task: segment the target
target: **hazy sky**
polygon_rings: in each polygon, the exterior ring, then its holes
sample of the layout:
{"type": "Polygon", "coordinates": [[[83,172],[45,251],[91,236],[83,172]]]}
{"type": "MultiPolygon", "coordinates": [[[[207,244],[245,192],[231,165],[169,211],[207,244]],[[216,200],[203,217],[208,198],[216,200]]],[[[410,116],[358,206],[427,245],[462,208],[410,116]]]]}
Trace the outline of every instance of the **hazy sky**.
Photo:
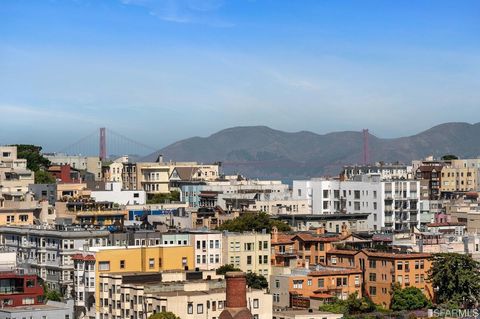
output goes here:
{"type": "Polygon", "coordinates": [[[379,137],[392,137],[411,134],[446,121],[478,122],[480,106],[480,1],[442,0],[421,1],[363,0],[118,0],[0,0],[0,143],[29,142],[44,145],[48,151],[66,145],[101,126],[105,126],[148,144],[160,147],[182,138],[208,135],[220,129],[240,125],[265,125],[287,131],[309,130],[317,133],[368,128],[379,137]]]}

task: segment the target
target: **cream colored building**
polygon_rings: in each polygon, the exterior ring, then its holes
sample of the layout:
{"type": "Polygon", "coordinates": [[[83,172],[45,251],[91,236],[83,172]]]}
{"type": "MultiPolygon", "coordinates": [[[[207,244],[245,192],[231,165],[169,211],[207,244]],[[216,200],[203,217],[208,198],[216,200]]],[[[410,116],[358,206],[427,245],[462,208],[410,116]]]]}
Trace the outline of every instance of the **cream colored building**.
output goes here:
{"type": "Polygon", "coordinates": [[[102,178],[102,163],[99,157],[90,157],[78,155],[70,155],[58,153],[53,154],[44,154],[44,157],[51,161],[52,164],[59,165],[69,165],[73,168],[80,170],[84,170],[88,172],[93,173],[96,181],[100,181],[102,178]]]}
{"type": "Polygon", "coordinates": [[[477,182],[478,168],[466,167],[452,167],[448,166],[443,168],[441,172],[441,185],[440,190],[442,193],[447,192],[471,192],[477,190],[477,182]]]}
{"type": "Polygon", "coordinates": [[[226,264],[230,264],[237,268],[247,273],[252,272],[264,276],[268,279],[271,270],[270,259],[271,255],[270,234],[266,233],[250,232],[241,233],[225,232],[223,234],[223,262],[226,264]]]}
{"type": "Polygon", "coordinates": [[[28,191],[28,187],[30,184],[34,184],[34,174],[31,170],[27,169],[27,160],[17,158],[17,146],[0,146],[0,195],[9,198],[22,198],[28,191]]]}
{"type": "MultiPolygon", "coordinates": [[[[98,313],[97,318],[103,319],[108,318],[145,318],[155,313],[164,311],[171,312],[183,319],[217,319],[225,306],[226,295],[225,288],[225,281],[217,279],[214,272],[191,272],[182,274],[175,273],[137,274],[101,274],[99,280],[99,298],[100,302],[96,307],[98,313]]],[[[272,296],[261,290],[247,289],[247,301],[254,318],[263,319],[272,319],[272,296]]]]}
{"type": "Polygon", "coordinates": [[[57,192],[57,199],[58,201],[62,200],[66,200],[71,198],[74,199],[78,199],[84,197],[90,197],[91,195],[91,190],[87,189],[87,185],[84,183],[59,183],[56,190],[57,192]]]}

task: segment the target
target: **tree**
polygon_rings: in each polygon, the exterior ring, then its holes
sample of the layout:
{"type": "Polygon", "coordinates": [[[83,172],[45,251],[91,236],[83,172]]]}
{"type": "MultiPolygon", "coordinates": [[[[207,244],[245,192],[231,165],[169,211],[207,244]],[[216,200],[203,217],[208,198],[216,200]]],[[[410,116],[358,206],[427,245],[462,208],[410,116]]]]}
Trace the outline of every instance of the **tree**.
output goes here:
{"type": "Polygon", "coordinates": [[[415,287],[409,287],[402,289],[398,284],[393,287],[393,294],[391,304],[391,309],[395,311],[413,310],[424,309],[430,306],[431,304],[430,302],[422,292],[421,290],[415,287]]]}
{"type": "Polygon", "coordinates": [[[268,232],[270,232],[274,226],[278,228],[279,231],[288,231],[292,229],[286,224],[280,221],[270,219],[270,216],[264,212],[258,213],[247,213],[243,214],[236,218],[232,220],[228,220],[218,227],[218,230],[225,230],[233,232],[255,231],[259,232],[264,229],[268,232]]]}
{"type": "Polygon", "coordinates": [[[148,319],[180,319],[180,317],[176,316],[174,313],[170,312],[159,312],[161,313],[156,313],[149,316],[148,319]]]}
{"type": "MultiPolygon", "coordinates": [[[[266,278],[262,275],[258,275],[255,273],[247,273],[246,275],[246,279],[248,287],[256,289],[264,289],[268,288],[268,282],[266,278]]],[[[227,272],[242,271],[238,268],[237,268],[230,264],[226,264],[216,269],[216,274],[219,275],[225,275],[227,272]]]]}
{"type": "Polygon", "coordinates": [[[216,274],[219,275],[224,275],[228,272],[237,271],[242,271],[238,268],[235,268],[234,266],[230,264],[225,264],[227,265],[223,265],[216,269],[216,274]]]}
{"type": "Polygon", "coordinates": [[[456,160],[459,158],[455,155],[451,154],[447,154],[441,157],[443,158],[440,159],[445,160],[456,160]]]}
{"type": "Polygon", "coordinates": [[[20,159],[27,159],[27,168],[35,172],[39,171],[41,169],[45,170],[51,165],[50,161],[41,154],[42,147],[41,146],[22,144],[16,144],[11,146],[17,146],[17,157],[20,159]]]}
{"type": "Polygon", "coordinates": [[[172,191],[169,193],[165,193],[155,194],[147,200],[147,204],[159,204],[172,202],[181,200],[180,199],[180,195],[179,191],[172,191]]]}
{"type": "Polygon", "coordinates": [[[45,293],[45,298],[46,300],[57,301],[61,301],[61,295],[58,291],[54,290],[46,290],[45,293]]]}
{"type": "Polygon", "coordinates": [[[259,275],[255,273],[247,273],[246,278],[248,287],[255,289],[264,289],[268,288],[268,282],[266,278],[262,275],[259,275]]]}
{"type": "Polygon", "coordinates": [[[39,171],[35,172],[35,183],[38,184],[54,184],[56,181],[55,177],[51,174],[48,172],[41,170],[37,170],[39,171]]]}
{"type": "Polygon", "coordinates": [[[428,279],[432,284],[436,293],[436,303],[441,304],[448,304],[466,308],[476,306],[477,301],[480,300],[480,263],[472,259],[469,255],[452,253],[434,254],[432,266],[430,270],[428,279]]]}
{"type": "Polygon", "coordinates": [[[372,312],[376,310],[376,306],[370,298],[366,297],[358,298],[358,293],[356,292],[349,295],[347,299],[345,300],[336,299],[332,302],[321,305],[319,309],[322,311],[325,311],[337,313],[341,313],[345,315],[351,315],[355,314],[368,313],[372,312]]]}

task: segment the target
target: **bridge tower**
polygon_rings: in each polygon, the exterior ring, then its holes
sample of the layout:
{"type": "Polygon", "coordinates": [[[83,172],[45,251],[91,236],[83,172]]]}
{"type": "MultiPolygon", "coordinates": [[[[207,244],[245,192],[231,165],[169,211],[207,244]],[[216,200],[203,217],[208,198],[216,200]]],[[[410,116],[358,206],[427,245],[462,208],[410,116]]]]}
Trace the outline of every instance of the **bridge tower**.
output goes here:
{"type": "Polygon", "coordinates": [[[101,127],[99,133],[99,156],[101,161],[106,160],[107,156],[106,141],[106,129],[105,127],[101,127]]]}

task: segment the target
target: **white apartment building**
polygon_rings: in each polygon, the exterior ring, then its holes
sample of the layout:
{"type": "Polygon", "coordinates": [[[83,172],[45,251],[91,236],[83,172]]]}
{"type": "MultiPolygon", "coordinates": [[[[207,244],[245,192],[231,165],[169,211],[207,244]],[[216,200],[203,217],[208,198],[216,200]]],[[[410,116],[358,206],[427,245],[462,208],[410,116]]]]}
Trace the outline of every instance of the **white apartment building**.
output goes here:
{"type": "Polygon", "coordinates": [[[263,232],[247,232],[243,233],[223,232],[223,259],[225,264],[230,264],[237,268],[247,273],[251,272],[268,277],[270,274],[271,269],[270,260],[271,253],[270,238],[270,234],[263,232]]]}
{"type": "Polygon", "coordinates": [[[99,157],[92,156],[70,155],[58,153],[52,154],[43,154],[52,164],[59,165],[69,165],[73,168],[80,170],[84,170],[93,174],[94,174],[96,182],[102,180],[102,163],[99,157]]]}
{"type": "Polygon", "coordinates": [[[104,191],[92,191],[90,196],[98,202],[106,201],[116,203],[120,205],[144,205],[146,202],[146,195],[145,191],[141,190],[122,190],[122,183],[118,182],[106,182],[104,191]]]}
{"type": "Polygon", "coordinates": [[[293,198],[307,200],[311,214],[324,214],[345,213],[349,214],[364,213],[369,213],[368,224],[370,230],[380,230],[384,228],[399,230],[414,226],[420,227],[420,206],[419,181],[409,180],[381,180],[379,175],[360,175],[352,180],[343,181],[336,179],[315,179],[303,181],[293,181],[293,198]]]}
{"type": "Polygon", "coordinates": [[[222,246],[222,233],[213,231],[205,232],[200,231],[196,232],[191,232],[190,234],[192,239],[191,241],[194,246],[195,262],[195,268],[202,270],[211,270],[219,268],[223,265],[222,246]]]}
{"type": "Polygon", "coordinates": [[[16,252],[18,265],[24,268],[30,268],[35,270],[38,276],[45,280],[48,288],[60,291],[66,296],[70,295],[73,287],[74,273],[74,264],[71,258],[73,255],[81,251],[87,246],[93,247],[106,246],[108,242],[109,231],[105,230],[85,230],[81,228],[71,227],[64,230],[59,230],[36,227],[26,227],[0,226],[0,247],[5,251],[12,252],[16,252]]]}

